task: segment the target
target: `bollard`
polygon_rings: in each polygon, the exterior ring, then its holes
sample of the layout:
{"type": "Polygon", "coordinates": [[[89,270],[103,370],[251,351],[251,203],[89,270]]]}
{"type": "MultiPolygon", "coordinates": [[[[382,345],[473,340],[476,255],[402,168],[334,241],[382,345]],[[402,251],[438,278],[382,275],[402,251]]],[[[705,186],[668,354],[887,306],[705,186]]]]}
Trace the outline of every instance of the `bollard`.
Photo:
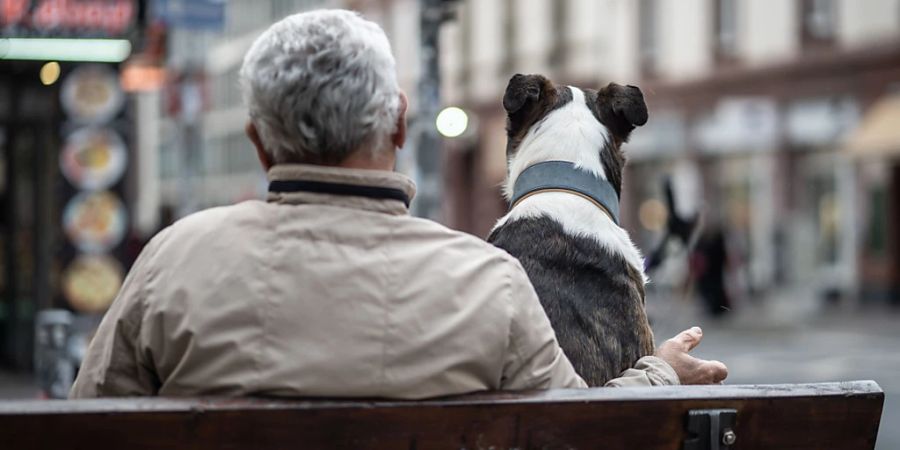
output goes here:
{"type": "Polygon", "coordinates": [[[37,314],[35,329],[35,369],[38,385],[46,397],[55,399],[66,398],[73,383],[75,372],[75,365],[70,356],[70,342],[72,335],[73,314],[69,311],[58,309],[42,310],[37,314]]]}

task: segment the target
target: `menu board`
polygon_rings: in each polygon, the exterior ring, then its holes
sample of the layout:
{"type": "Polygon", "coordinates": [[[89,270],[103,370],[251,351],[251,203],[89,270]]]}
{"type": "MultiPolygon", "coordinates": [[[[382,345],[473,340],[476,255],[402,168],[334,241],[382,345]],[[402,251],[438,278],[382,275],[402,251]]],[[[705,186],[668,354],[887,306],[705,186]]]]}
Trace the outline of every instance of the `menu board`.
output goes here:
{"type": "Polygon", "coordinates": [[[129,224],[128,211],[121,195],[123,179],[128,170],[129,154],[127,142],[122,133],[128,129],[128,122],[123,112],[126,99],[121,87],[115,66],[99,64],[83,64],[70,71],[63,80],[60,92],[61,106],[66,115],[62,143],[59,153],[59,169],[65,181],[61,215],[61,226],[66,240],[60,289],[61,294],[70,307],[78,312],[90,314],[103,312],[115,297],[124,279],[122,251],[129,224]]]}

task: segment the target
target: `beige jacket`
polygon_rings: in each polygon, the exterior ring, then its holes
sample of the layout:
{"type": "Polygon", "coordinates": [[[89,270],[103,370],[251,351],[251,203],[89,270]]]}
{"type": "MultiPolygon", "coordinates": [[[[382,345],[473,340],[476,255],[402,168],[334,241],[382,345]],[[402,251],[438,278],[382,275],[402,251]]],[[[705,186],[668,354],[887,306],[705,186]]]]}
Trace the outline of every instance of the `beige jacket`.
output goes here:
{"type": "MultiPolygon", "coordinates": [[[[184,218],[155,237],[142,252],[94,337],[70,397],[237,395],[422,398],[477,391],[585,387],[559,347],[549,323],[521,266],[513,257],[475,237],[409,215],[402,200],[304,192],[270,193],[268,202],[252,201],[203,211],[184,218]]],[[[290,179],[398,189],[412,198],[413,182],[398,173],[305,166],[277,166],[269,172],[270,181],[290,179]]],[[[659,358],[646,357],[611,385],[677,384],[677,375],[659,358]]]]}

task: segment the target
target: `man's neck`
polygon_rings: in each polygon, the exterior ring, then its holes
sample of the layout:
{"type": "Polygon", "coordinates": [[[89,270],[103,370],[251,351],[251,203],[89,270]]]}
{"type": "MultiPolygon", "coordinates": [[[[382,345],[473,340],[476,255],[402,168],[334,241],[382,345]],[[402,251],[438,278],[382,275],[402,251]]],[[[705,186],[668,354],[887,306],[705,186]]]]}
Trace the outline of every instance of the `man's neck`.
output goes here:
{"type": "Polygon", "coordinates": [[[396,150],[389,150],[387,151],[378,151],[374,152],[356,151],[335,166],[336,167],[373,170],[393,171],[396,161],[396,150]]]}

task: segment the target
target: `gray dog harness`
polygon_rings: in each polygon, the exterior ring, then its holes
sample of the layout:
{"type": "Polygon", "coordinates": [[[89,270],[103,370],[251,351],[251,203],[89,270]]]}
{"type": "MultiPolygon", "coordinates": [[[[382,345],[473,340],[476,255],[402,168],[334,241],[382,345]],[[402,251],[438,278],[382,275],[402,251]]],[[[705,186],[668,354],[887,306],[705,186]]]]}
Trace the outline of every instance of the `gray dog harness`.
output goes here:
{"type": "Polygon", "coordinates": [[[538,163],[527,168],[519,175],[515,183],[512,197],[510,201],[510,209],[514,208],[519,202],[532,195],[541,192],[565,192],[577,195],[590,201],[606,212],[617,225],[619,224],[619,197],[612,185],[606,180],[596,176],[586,171],[576,168],[573,163],[565,161],[547,161],[538,163]]]}

